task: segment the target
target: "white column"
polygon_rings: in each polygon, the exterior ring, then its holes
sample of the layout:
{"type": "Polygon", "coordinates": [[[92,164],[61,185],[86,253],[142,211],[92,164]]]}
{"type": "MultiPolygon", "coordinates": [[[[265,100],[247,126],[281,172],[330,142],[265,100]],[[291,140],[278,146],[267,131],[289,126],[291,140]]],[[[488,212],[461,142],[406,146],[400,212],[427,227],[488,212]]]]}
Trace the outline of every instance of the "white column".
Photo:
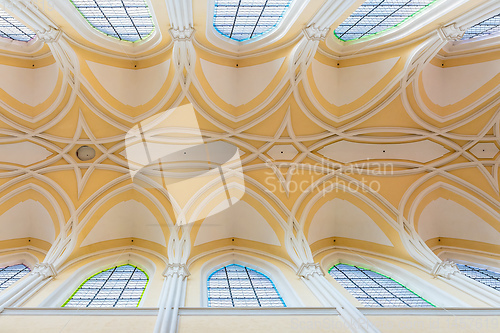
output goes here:
{"type": "Polygon", "coordinates": [[[185,264],[169,264],[163,274],[165,278],[159,302],[159,312],[154,332],[157,333],[176,333],[177,331],[179,309],[184,298],[182,294],[185,289],[186,279],[190,274],[185,264]]]}
{"type": "Polygon", "coordinates": [[[324,276],[324,274],[319,264],[307,263],[301,266],[298,271],[297,274],[323,304],[325,307],[334,307],[339,313],[341,317],[352,332],[361,333],[371,333],[380,332],[369,320],[336,289],[334,287],[324,276]]]}

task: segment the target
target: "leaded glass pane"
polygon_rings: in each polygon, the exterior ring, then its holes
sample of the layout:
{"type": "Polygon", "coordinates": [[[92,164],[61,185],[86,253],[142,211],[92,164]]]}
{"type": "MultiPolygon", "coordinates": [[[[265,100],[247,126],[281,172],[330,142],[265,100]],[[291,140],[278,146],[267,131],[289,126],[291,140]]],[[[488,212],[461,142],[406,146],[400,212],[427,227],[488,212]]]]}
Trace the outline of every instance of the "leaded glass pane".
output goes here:
{"type": "Polygon", "coordinates": [[[142,297],[144,291],[148,282],[148,276],[140,269],[131,265],[123,265],[114,267],[99,273],[91,277],[82,284],[78,289],[66,302],[62,307],[137,307],[142,297]]]}
{"type": "Polygon", "coordinates": [[[362,304],[366,307],[433,307],[433,305],[396,281],[380,274],[363,268],[344,264],[339,264],[331,268],[330,275],[338,282],[362,304]]]}
{"type": "Polygon", "coordinates": [[[467,40],[473,38],[489,35],[495,34],[500,32],[500,14],[498,14],[477,24],[473,26],[467,30],[461,40],[467,40]]]}
{"type": "Polygon", "coordinates": [[[396,26],[417,13],[427,6],[437,0],[367,0],[338,27],[335,31],[335,35],[340,39],[345,41],[358,39],[365,36],[372,35],[396,26]]]}
{"type": "Polygon", "coordinates": [[[21,263],[17,265],[9,266],[0,268],[0,292],[6,289],[13,284],[30,272],[29,268],[21,263]]]}
{"type": "Polygon", "coordinates": [[[26,42],[30,41],[35,37],[35,33],[28,28],[5,11],[0,8],[0,37],[26,42]]]}
{"type": "Polygon", "coordinates": [[[466,276],[477,281],[497,290],[500,291],[500,273],[495,272],[482,268],[474,267],[469,265],[457,264],[458,269],[466,276]]]}
{"type": "Polygon", "coordinates": [[[89,23],[92,26],[98,30],[110,36],[123,40],[133,42],[144,39],[153,32],[154,26],[150,12],[144,0],[70,0],[89,23]]]}
{"type": "Polygon", "coordinates": [[[229,265],[214,272],[209,278],[207,282],[208,290],[208,305],[211,307],[284,307],[285,304],[271,280],[261,273],[249,268],[238,265],[229,265]]]}
{"type": "Polygon", "coordinates": [[[290,5],[291,0],[215,0],[214,20],[213,23],[216,30],[223,35],[237,41],[242,41],[257,37],[269,32],[278,26],[290,5]]]}

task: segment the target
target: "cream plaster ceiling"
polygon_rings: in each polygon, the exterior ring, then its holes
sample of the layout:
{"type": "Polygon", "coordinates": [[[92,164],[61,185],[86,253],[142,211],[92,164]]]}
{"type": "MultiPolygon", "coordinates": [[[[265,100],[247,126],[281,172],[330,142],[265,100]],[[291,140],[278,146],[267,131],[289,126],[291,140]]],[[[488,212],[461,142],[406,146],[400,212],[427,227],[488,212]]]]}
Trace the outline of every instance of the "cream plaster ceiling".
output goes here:
{"type": "Polygon", "coordinates": [[[155,217],[147,207],[135,200],[129,200],[118,203],[111,208],[101,217],[82,243],[81,246],[89,245],[109,240],[124,238],[139,238],[157,243],[166,247],[166,242],[162,232],[161,227],[155,217]]]}
{"type": "Polygon", "coordinates": [[[459,239],[464,239],[500,245],[500,232],[467,208],[451,200],[439,198],[425,207],[419,219],[419,232],[423,240],[427,240],[433,238],[445,237],[459,239]]]}
{"type": "Polygon", "coordinates": [[[125,69],[118,67],[111,66],[89,61],[87,63],[92,72],[104,89],[116,99],[126,105],[136,107],[146,104],[157,95],[164,83],[168,74],[170,65],[170,61],[168,60],[157,65],[143,69],[125,69]]]}
{"type": "Polygon", "coordinates": [[[0,235],[0,241],[22,238],[26,237],[39,239],[51,243],[53,242],[56,236],[55,231],[54,224],[50,215],[43,205],[39,202],[31,199],[19,203],[5,212],[0,217],[0,227],[3,231],[0,235]]]}
{"type": "Polygon", "coordinates": [[[312,69],[316,85],[322,96],[330,103],[337,106],[341,106],[352,103],[365,94],[385,76],[389,73],[399,59],[399,57],[389,59],[365,64],[339,68],[323,64],[317,60],[313,60],[312,65],[312,69]]]}
{"type": "Polygon", "coordinates": [[[365,212],[348,201],[336,198],[326,203],[317,211],[312,220],[309,230],[308,240],[311,245],[319,240],[331,237],[341,237],[367,241],[389,246],[394,246],[385,234],[365,212]]]}
{"type": "Polygon", "coordinates": [[[0,88],[19,102],[34,107],[46,101],[54,91],[56,87],[59,71],[57,64],[55,64],[38,68],[22,68],[0,64],[0,88]]]}
{"type": "MultiPolygon", "coordinates": [[[[334,38],[332,31],[348,13],[330,10],[336,1],[310,1],[283,33],[240,46],[215,39],[207,32],[207,1],[195,0],[178,15],[158,15],[158,29],[152,39],[133,44],[112,40],[83,25],[66,19],[72,16],[41,10],[30,12],[24,22],[29,26],[38,26],[40,39],[28,47],[19,46],[0,49],[0,223],[8,225],[27,216],[48,223],[40,205],[50,212],[53,225],[62,224],[55,253],[64,253],[67,259],[131,244],[130,238],[136,239],[134,246],[152,251],[194,256],[208,249],[226,246],[249,248],[294,261],[301,256],[312,262],[312,253],[320,253],[327,237],[342,237],[337,246],[361,249],[423,262],[416,253],[433,253],[419,238],[429,242],[441,234],[451,239],[448,245],[474,250],[492,242],[493,232],[467,234],[465,227],[449,233],[455,217],[478,216],[487,211],[495,222],[489,227],[499,231],[500,211],[499,191],[500,143],[500,44],[481,41],[461,44],[455,35],[475,22],[468,12],[493,10],[490,1],[456,2],[444,11],[438,11],[370,39],[343,43],[334,38]],[[186,146],[203,155],[218,141],[239,152],[227,157],[205,158],[203,166],[184,163],[186,146]],[[13,212],[25,187],[40,189],[47,200],[36,199],[13,212]],[[438,186],[462,197],[461,208],[439,198],[438,186]],[[76,157],[76,150],[84,144],[95,149],[96,158],[83,162],[76,157]],[[154,158],[146,154],[134,163],[127,153],[153,146],[159,149],[154,158]],[[204,169],[215,172],[186,183],[177,181],[188,173],[203,174],[204,169]],[[169,163],[135,173],[166,155],[170,158],[169,163]],[[209,213],[235,196],[239,201],[215,214],[209,213]],[[367,206],[358,206],[355,200],[337,198],[338,193],[351,193],[367,206]],[[389,165],[382,174],[373,161],[389,165]],[[177,194],[165,186],[169,182],[178,184],[177,194]],[[425,197],[431,193],[437,196],[432,203],[425,197]]],[[[53,232],[13,232],[0,241],[2,249],[10,249],[9,236],[28,246],[26,236],[52,242],[53,232]]],[[[165,13],[165,2],[152,2],[155,13],[165,13]]],[[[20,16],[22,7],[11,12],[20,16]]]]}

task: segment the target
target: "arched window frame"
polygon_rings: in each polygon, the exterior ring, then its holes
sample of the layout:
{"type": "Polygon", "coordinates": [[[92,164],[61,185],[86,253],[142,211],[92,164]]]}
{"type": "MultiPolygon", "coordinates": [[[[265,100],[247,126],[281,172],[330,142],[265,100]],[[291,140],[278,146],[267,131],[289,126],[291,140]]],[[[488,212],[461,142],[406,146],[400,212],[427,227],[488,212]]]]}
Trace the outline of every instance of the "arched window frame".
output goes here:
{"type": "MultiPolygon", "coordinates": [[[[101,272],[114,267],[129,264],[137,267],[144,271],[150,279],[142,295],[142,297],[138,307],[142,306],[144,300],[148,295],[150,289],[152,277],[153,277],[157,270],[156,265],[149,259],[134,253],[128,253],[121,255],[114,255],[93,261],[80,267],[72,274],[55,290],[43,301],[40,303],[39,307],[44,307],[57,308],[62,306],[76,291],[82,284],[91,277],[101,272]]],[[[71,263],[61,270],[62,273],[74,263],[71,263]]]]}
{"type": "MultiPolygon", "coordinates": [[[[395,264],[391,263],[386,260],[379,259],[373,256],[367,256],[363,253],[358,254],[338,251],[328,254],[322,259],[320,263],[325,272],[329,272],[330,268],[338,264],[344,264],[361,267],[365,268],[386,276],[396,281],[418,295],[431,303],[437,307],[469,307],[470,305],[454,296],[444,291],[438,287],[422,279],[411,272],[395,264]],[[368,258],[362,262],[359,260],[364,257],[368,258]]],[[[410,262],[400,261],[400,264],[412,266],[420,270],[425,274],[430,274],[418,265],[410,262]]],[[[326,278],[334,280],[328,273],[326,278]]],[[[388,259],[397,262],[399,261],[394,258],[388,259]]]]}
{"type": "Polygon", "coordinates": [[[17,283],[30,274],[31,270],[29,267],[22,263],[15,263],[13,264],[0,264],[0,272],[2,276],[2,279],[7,279],[0,283],[0,294],[9,289],[9,288],[17,283]]]}
{"type": "MultiPolygon", "coordinates": [[[[493,267],[488,266],[475,263],[472,263],[464,262],[457,261],[454,263],[464,265],[474,269],[475,268],[484,269],[490,272],[496,273],[500,274],[500,269],[493,267]]],[[[496,289],[473,278],[469,277],[459,268],[459,271],[464,275],[470,279],[471,279],[485,286],[498,292],[500,292],[500,289],[496,289]]]]}
{"type": "Polygon", "coordinates": [[[340,55],[347,55],[355,53],[360,54],[370,51],[383,46],[387,44],[397,42],[415,33],[421,29],[434,22],[448,13],[463,5],[468,0],[441,0],[427,7],[411,20],[407,20],[392,28],[375,35],[369,36],[365,38],[345,42],[341,41],[331,32],[325,41],[329,49],[340,55]]]}
{"type": "Polygon", "coordinates": [[[53,0],[53,5],[64,18],[78,33],[90,42],[117,52],[124,52],[134,54],[145,52],[155,47],[162,39],[162,37],[151,0],[145,0],[153,20],[154,28],[152,33],[145,39],[132,43],[119,40],[107,35],[90,25],[87,21],[70,0],[53,0]]]}
{"type": "MultiPolygon", "coordinates": [[[[500,30],[496,32],[484,34],[480,34],[477,36],[472,37],[465,39],[464,38],[465,36],[461,39],[464,40],[468,40],[489,38],[492,37],[497,36],[500,34],[500,30]]],[[[471,29],[476,26],[480,26],[485,22],[490,20],[494,18],[500,19],[500,14],[496,14],[498,15],[493,15],[490,17],[484,19],[468,28],[465,32],[465,34],[471,29]]],[[[497,27],[500,26],[500,25],[495,26],[497,27]]]]}
{"type": "MultiPolygon", "coordinates": [[[[36,36],[29,41],[25,41],[13,40],[8,38],[4,38],[0,37],[0,49],[5,50],[27,54],[37,53],[45,44],[36,36]]],[[[1,8],[5,11],[12,16],[17,20],[24,24],[23,22],[18,19],[17,11],[20,10],[15,6],[6,6],[1,8]]],[[[31,31],[32,29],[25,24],[31,31]]]]}
{"type": "Polygon", "coordinates": [[[500,44],[500,35],[495,35],[493,36],[485,36],[471,39],[467,40],[463,40],[450,42],[442,49],[451,55],[467,53],[478,49],[494,47],[498,47],[500,44]]]}
{"type": "MultiPolygon", "coordinates": [[[[87,0],[70,0],[79,12],[91,26],[106,35],[121,41],[126,41],[131,43],[135,43],[148,38],[154,31],[156,27],[152,18],[150,16],[152,27],[151,31],[146,35],[142,37],[136,24],[138,22],[133,20],[128,11],[135,7],[133,6],[119,6],[107,7],[113,9],[113,13],[116,9],[123,8],[129,17],[132,25],[128,27],[134,27],[139,38],[140,39],[134,40],[130,40],[122,38],[127,35],[118,33],[117,29],[119,28],[119,25],[113,24],[110,23],[110,26],[116,34],[116,36],[102,30],[98,27],[94,25],[90,18],[85,15],[85,13],[81,11],[86,8],[85,3],[81,3],[80,1],[89,1],[87,0]]],[[[105,14],[103,9],[106,8],[106,1],[100,0],[93,0],[105,20],[109,21],[116,17],[109,17],[105,14]]],[[[146,5],[147,10],[150,15],[149,8],[145,0],[135,0],[140,2],[144,1],[144,5],[146,5]]],[[[136,19],[138,17],[133,17],[136,19]]]]}
{"type": "Polygon", "coordinates": [[[234,264],[250,268],[263,274],[271,280],[287,307],[304,307],[303,303],[284,275],[279,268],[267,261],[250,256],[234,253],[230,253],[215,258],[208,261],[203,264],[200,270],[200,282],[201,284],[200,303],[202,307],[208,307],[208,286],[207,282],[212,273],[220,269],[229,265],[234,264]]]}
{"type": "MultiPolygon", "coordinates": [[[[410,292],[414,294],[415,298],[419,298],[428,304],[423,303],[427,306],[421,306],[424,307],[429,307],[431,308],[436,306],[406,286],[403,285],[396,280],[386,275],[371,269],[368,269],[359,265],[351,265],[343,263],[338,263],[330,268],[328,272],[331,277],[331,271],[336,269],[337,266],[342,265],[347,266],[374,273],[379,275],[387,280],[392,281],[400,285],[401,289],[405,289],[410,292]]],[[[402,302],[407,304],[409,308],[419,308],[419,306],[409,306],[405,299],[394,295],[394,299],[402,302]]],[[[376,296],[369,295],[371,300],[380,303],[376,296]]],[[[374,279],[369,277],[368,280],[375,282],[374,279]]],[[[387,290],[384,286],[379,288],[383,290],[387,290]]],[[[362,291],[366,292],[363,287],[359,287],[362,291]]],[[[343,270],[337,270],[343,273],[346,272],[343,270]]],[[[373,306],[374,308],[378,308],[377,306],[373,306]]],[[[378,306],[383,308],[386,306],[378,306]]],[[[353,297],[358,298],[356,296],[352,295],[353,297]]],[[[347,279],[352,282],[350,278],[347,279]]],[[[333,279],[337,280],[334,276],[333,279]]],[[[361,301],[358,299],[359,303],[361,301]]],[[[372,307],[371,305],[367,307],[372,307]]],[[[391,307],[390,305],[386,307],[391,307]]]]}
{"type": "MultiPolygon", "coordinates": [[[[35,265],[39,263],[39,261],[37,257],[31,253],[25,252],[18,252],[20,253],[15,253],[0,255],[0,267],[12,266],[22,264],[29,268],[30,272],[32,271],[35,265]]],[[[0,292],[0,293],[5,291],[24,279],[30,274],[28,273],[12,285],[0,292]]]]}
{"type": "Polygon", "coordinates": [[[500,274],[500,267],[494,266],[489,266],[491,265],[475,262],[473,262],[465,260],[461,260],[457,259],[458,260],[453,260],[454,263],[459,264],[466,265],[474,267],[486,269],[500,274]]]}
{"type": "Polygon", "coordinates": [[[30,37],[31,38],[27,40],[23,40],[12,37],[13,36],[7,37],[0,37],[0,38],[4,38],[15,41],[19,41],[24,43],[28,43],[34,39],[36,39],[36,35],[35,32],[21,22],[16,18],[6,11],[5,8],[0,6],[0,21],[3,22],[7,22],[10,28],[14,27],[19,31],[20,31],[26,36],[30,37]],[[24,29],[28,30],[28,32],[21,30],[24,29]],[[11,22],[14,21],[16,22],[11,22]]]}
{"type": "MultiPolygon", "coordinates": [[[[140,304],[144,295],[145,289],[147,288],[150,279],[148,275],[144,270],[137,266],[129,263],[125,264],[113,266],[96,273],[89,277],[83,282],[80,285],[73,293],[63,304],[61,307],[65,307],[84,286],[95,277],[102,273],[104,273],[111,270],[113,271],[118,268],[121,267],[125,266],[129,266],[142,272],[145,276],[147,280],[146,284],[143,290],[139,299],[139,301],[136,307],[139,307],[140,304]]],[[[126,289],[127,288],[123,288],[122,291],[126,289]]],[[[120,298],[120,296],[117,300],[117,302],[120,298]]]]}
{"type": "Polygon", "coordinates": [[[474,253],[466,253],[461,251],[459,252],[452,250],[448,250],[446,249],[438,255],[443,261],[450,261],[456,263],[473,266],[481,268],[486,268],[493,271],[500,273],[500,260],[484,256],[474,253]]]}
{"type": "Polygon", "coordinates": [[[279,40],[284,37],[305,7],[306,7],[310,0],[292,0],[290,6],[279,24],[271,31],[260,36],[247,40],[239,42],[222,35],[215,29],[213,20],[215,11],[215,0],[209,0],[208,3],[207,15],[206,36],[211,43],[220,48],[235,52],[248,52],[271,44],[279,40]]]}
{"type": "MultiPolygon", "coordinates": [[[[500,267],[499,260],[481,255],[476,253],[469,253],[461,251],[459,252],[452,249],[450,250],[446,249],[438,255],[444,261],[450,261],[454,263],[467,265],[480,268],[484,268],[495,272],[500,273],[500,267]]],[[[480,282],[468,277],[461,273],[460,273],[463,278],[468,280],[471,285],[478,289],[473,289],[465,288],[461,285],[459,285],[452,281],[451,284],[455,286],[459,289],[473,296],[489,303],[493,306],[498,307],[500,304],[500,291],[490,287],[480,282]],[[488,300],[484,299],[488,297],[488,300]]]]}
{"type": "Polygon", "coordinates": [[[1,255],[0,256],[0,266],[4,267],[5,266],[10,266],[19,264],[23,264],[31,270],[29,271],[33,270],[34,266],[40,262],[36,256],[30,253],[24,252],[21,252],[17,253],[1,255]]]}
{"type": "MultiPolygon", "coordinates": [[[[283,299],[276,287],[273,281],[267,276],[263,273],[255,269],[253,269],[247,266],[236,264],[230,264],[215,271],[211,274],[207,280],[207,284],[210,285],[210,282],[214,275],[223,270],[228,274],[232,269],[236,268],[247,273],[248,277],[247,277],[253,291],[253,295],[243,299],[247,300],[256,300],[259,306],[266,307],[286,307],[286,304],[283,299]],[[273,290],[279,298],[275,298],[279,301],[280,305],[266,306],[262,306],[262,301],[271,298],[259,297],[257,294],[256,289],[253,284],[255,281],[249,273],[252,272],[270,284],[272,288],[266,288],[273,290]]],[[[227,276],[225,280],[228,282],[231,296],[231,301],[233,303],[233,307],[237,307],[235,301],[240,299],[231,295],[239,288],[231,287],[231,278],[227,276]]],[[[227,306],[213,306],[209,305],[209,307],[229,307],[227,306]]],[[[210,303],[210,291],[207,299],[210,303]]],[[[215,302],[218,298],[214,297],[213,299],[215,302]]],[[[207,290],[210,289],[207,285],[207,290]]]]}
{"type": "MultiPolygon", "coordinates": [[[[440,0],[426,0],[430,2],[413,13],[409,15],[398,23],[390,27],[375,33],[368,33],[368,32],[379,25],[377,23],[372,27],[368,29],[367,34],[357,38],[350,40],[343,40],[341,36],[337,32],[338,26],[333,32],[335,37],[345,42],[352,41],[369,38],[372,36],[380,35],[405,23],[406,21],[410,20],[416,16],[420,15],[427,7],[432,6],[435,2],[440,0]]],[[[349,30],[357,26],[359,27],[357,23],[365,18],[371,18],[370,14],[372,13],[372,10],[368,10],[364,17],[363,16],[354,24],[347,30],[349,30]]],[[[349,16],[346,20],[350,18],[354,13],[362,8],[365,8],[364,4],[367,2],[365,1],[349,16]]],[[[399,8],[398,10],[394,11],[385,17],[381,22],[381,23],[388,19],[390,19],[394,13],[400,10],[399,8]]],[[[386,7],[380,4],[376,4],[376,9],[382,8],[386,7]]],[[[401,9],[405,8],[407,4],[404,4],[401,9]]],[[[345,22],[344,20],[340,25],[345,22]]],[[[389,0],[382,0],[387,1],[389,0]]]]}
{"type": "MultiPolygon", "coordinates": [[[[444,51],[451,55],[466,53],[479,49],[493,47],[500,45],[500,33],[483,36],[466,40],[451,41],[443,47],[444,51]]],[[[497,8],[489,3],[485,3],[485,4],[466,13],[455,20],[455,25],[463,31],[467,30],[478,23],[483,21],[499,13],[497,8]]]]}

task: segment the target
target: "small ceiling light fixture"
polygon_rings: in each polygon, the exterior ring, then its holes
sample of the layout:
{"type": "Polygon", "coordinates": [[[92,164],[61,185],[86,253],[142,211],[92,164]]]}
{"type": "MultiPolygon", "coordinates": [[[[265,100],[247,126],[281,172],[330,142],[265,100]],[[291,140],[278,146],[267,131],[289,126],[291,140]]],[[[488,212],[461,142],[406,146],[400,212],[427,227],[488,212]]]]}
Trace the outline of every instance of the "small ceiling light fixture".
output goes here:
{"type": "Polygon", "coordinates": [[[95,156],[95,150],[92,148],[88,146],[82,146],[77,150],[76,154],[78,158],[82,161],[87,161],[92,160],[95,156]]]}

